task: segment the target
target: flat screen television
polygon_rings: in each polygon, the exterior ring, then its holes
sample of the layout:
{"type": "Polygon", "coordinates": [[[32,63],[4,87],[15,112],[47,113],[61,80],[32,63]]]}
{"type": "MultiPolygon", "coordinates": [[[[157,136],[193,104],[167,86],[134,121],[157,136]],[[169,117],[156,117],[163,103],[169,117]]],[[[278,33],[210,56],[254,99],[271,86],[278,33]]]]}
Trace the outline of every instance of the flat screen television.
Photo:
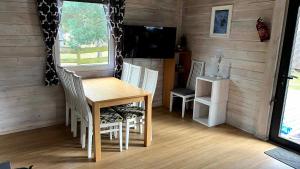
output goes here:
{"type": "Polygon", "coordinates": [[[176,27],[158,27],[146,26],[142,26],[124,25],[124,41],[122,50],[123,50],[125,58],[173,58],[174,54],[176,39],[176,27]]]}

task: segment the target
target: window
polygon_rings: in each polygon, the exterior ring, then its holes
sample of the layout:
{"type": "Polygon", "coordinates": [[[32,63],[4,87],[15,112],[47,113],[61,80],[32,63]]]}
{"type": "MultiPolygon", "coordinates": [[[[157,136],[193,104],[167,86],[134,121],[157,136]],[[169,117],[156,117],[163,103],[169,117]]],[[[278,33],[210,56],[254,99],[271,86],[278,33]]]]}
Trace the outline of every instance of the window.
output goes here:
{"type": "Polygon", "coordinates": [[[62,9],[62,15],[60,29],[58,35],[59,40],[57,45],[59,45],[59,51],[58,49],[55,51],[59,52],[59,61],[61,66],[69,67],[96,66],[106,66],[112,63],[109,57],[109,43],[110,38],[105,14],[103,4],[95,3],[84,2],[68,1],[64,1],[62,9]]]}

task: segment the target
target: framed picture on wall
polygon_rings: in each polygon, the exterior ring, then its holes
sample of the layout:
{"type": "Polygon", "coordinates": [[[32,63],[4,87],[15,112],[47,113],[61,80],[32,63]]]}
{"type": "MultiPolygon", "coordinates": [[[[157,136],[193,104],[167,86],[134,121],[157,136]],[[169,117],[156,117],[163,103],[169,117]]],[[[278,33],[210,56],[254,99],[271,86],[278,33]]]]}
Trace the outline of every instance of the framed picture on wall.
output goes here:
{"type": "Polygon", "coordinates": [[[211,20],[210,31],[210,36],[213,37],[225,38],[229,38],[230,32],[231,22],[232,14],[232,10],[233,6],[231,5],[227,5],[225,6],[217,6],[212,8],[211,20]]]}

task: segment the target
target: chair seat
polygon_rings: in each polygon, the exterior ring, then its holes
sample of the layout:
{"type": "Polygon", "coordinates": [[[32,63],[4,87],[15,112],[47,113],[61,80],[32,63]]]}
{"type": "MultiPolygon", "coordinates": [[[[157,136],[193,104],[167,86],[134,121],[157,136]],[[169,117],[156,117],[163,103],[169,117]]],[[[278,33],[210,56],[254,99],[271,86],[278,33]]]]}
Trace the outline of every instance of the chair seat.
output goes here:
{"type": "Polygon", "coordinates": [[[110,108],[105,108],[107,109],[101,109],[100,118],[101,124],[105,124],[112,123],[121,122],[123,121],[123,117],[119,115],[116,111],[110,108]]]}
{"type": "Polygon", "coordinates": [[[178,89],[173,89],[172,92],[177,94],[185,96],[195,94],[195,92],[196,91],[185,88],[176,88],[178,89]]]}
{"type": "Polygon", "coordinates": [[[131,119],[144,116],[145,112],[146,111],[142,108],[137,106],[125,106],[121,105],[123,106],[114,106],[113,109],[122,116],[124,120],[131,119]]]}

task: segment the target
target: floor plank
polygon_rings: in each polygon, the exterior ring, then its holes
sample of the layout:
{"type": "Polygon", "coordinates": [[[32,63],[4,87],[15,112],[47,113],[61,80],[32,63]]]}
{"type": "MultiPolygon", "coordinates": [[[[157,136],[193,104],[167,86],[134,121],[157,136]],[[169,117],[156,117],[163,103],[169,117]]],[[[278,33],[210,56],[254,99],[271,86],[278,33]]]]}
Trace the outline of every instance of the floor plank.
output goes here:
{"type": "Polygon", "coordinates": [[[131,134],[131,142],[128,151],[118,152],[118,141],[109,141],[107,136],[102,136],[102,148],[103,154],[101,162],[95,163],[86,158],[87,151],[80,148],[79,139],[71,138],[70,129],[62,125],[22,132],[8,135],[0,136],[0,161],[4,161],[11,160],[13,167],[34,165],[34,169],[42,168],[45,169],[91,169],[95,168],[126,169],[131,169],[135,168],[142,169],[184,168],[189,169],[197,168],[212,169],[254,169],[259,168],[263,169],[290,168],[284,164],[275,160],[264,154],[264,151],[274,148],[275,146],[269,143],[258,140],[252,136],[228,125],[222,125],[212,128],[208,128],[200,124],[193,122],[189,113],[185,119],[180,119],[180,113],[169,113],[165,108],[157,108],[153,110],[153,145],[147,148],[143,147],[143,136],[136,133],[131,134]]]}

